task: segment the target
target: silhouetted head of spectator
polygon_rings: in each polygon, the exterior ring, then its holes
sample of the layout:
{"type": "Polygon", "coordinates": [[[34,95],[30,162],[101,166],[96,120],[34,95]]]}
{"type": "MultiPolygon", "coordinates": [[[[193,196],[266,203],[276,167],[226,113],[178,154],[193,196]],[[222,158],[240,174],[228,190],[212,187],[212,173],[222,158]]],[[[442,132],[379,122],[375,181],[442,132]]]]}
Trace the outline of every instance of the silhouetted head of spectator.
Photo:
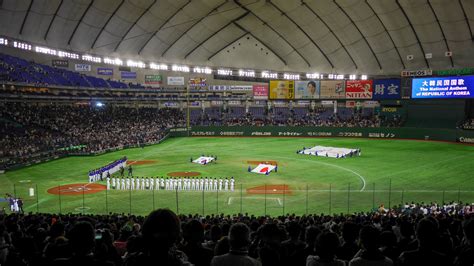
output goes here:
{"type": "Polygon", "coordinates": [[[358,236],[358,225],[353,222],[349,221],[347,221],[343,224],[342,229],[342,236],[345,242],[348,243],[352,243],[356,241],[358,236]]]}
{"type": "Polygon", "coordinates": [[[321,232],[318,227],[312,226],[311,226],[306,228],[305,237],[306,244],[311,247],[314,245],[317,237],[321,232]]]}
{"type": "Polygon", "coordinates": [[[178,218],[175,213],[168,209],[159,209],[150,213],[143,225],[142,232],[145,246],[149,251],[153,252],[157,252],[161,253],[166,252],[175,244],[180,235],[180,222],[178,218]]]}
{"type": "Polygon", "coordinates": [[[65,227],[63,223],[61,222],[56,222],[50,227],[50,231],[49,234],[52,240],[53,240],[58,237],[63,236],[64,236],[65,232],[65,227]]]}
{"type": "Polygon", "coordinates": [[[340,244],[338,237],[335,233],[329,231],[325,231],[321,233],[320,233],[317,238],[315,244],[315,249],[316,253],[320,258],[330,260],[334,259],[336,252],[337,248],[341,245],[340,244]]]}
{"type": "Polygon", "coordinates": [[[396,236],[393,232],[389,231],[382,231],[384,232],[380,233],[379,240],[380,246],[383,247],[393,247],[397,244],[397,240],[396,236]]]}
{"type": "Polygon", "coordinates": [[[245,224],[241,223],[235,223],[230,227],[229,236],[229,241],[230,249],[233,250],[247,250],[247,249],[250,244],[250,231],[249,227],[245,224]]]}
{"type": "Polygon", "coordinates": [[[185,224],[183,232],[183,237],[186,242],[191,243],[198,244],[203,242],[204,236],[204,230],[202,225],[199,221],[195,220],[192,220],[185,224]]]}
{"type": "Polygon", "coordinates": [[[372,251],[377,249],[378,243],[378,238],[380,234],[378,230],[374,226],[370,225],[364,225],[360,231],[359,238],[360,236],[360,242],[363,248],[368,251],[372,251]]]}
{"type": "Polygon", "coordinates": [[[414,235],[414,225],[407,221],[402,221],[400,224],[400,232],[403,237],[408,238],[412,238],[410,237],[414,235]]]}
{"type": "Polygon", "coordinates": [[[262,241],[266,244],[271,245],[280,245],[281,241],[281,232],[277,225],[272,223],[273,224],[265,224],[265,225],[261,227],[261,231],[260,232],[262,241]]]}
{"type": "Polygon", "coordinates": [[[210,230],[210,236],[211,240],[215,243],[217,243],[218,240],[221,239],[222,235],[222,229],[217,225],[213,225],[210,230]]]}
{"type": "Polygon", "coordinates": [[[433,245],[437,237],[438,230],[438,226],[435,220],[434,221],[431,219],[427,218],[423,218],[418,222],[416,230],[416,235],[419,242],[420,247],[429,247],[433,245]]]}
{"type": "Polygon", "coordinates": [[[299,239],[298,238],[300,234],[301,229],[297,222],[293,221],[292,221],[287,228],[288,233],[290,238],[293,240],[299,239]]]}
{"type": "Polygon", "coordinates": [[[84,256],[89,254],[93,250],[95,243],[95,232],[93,227],[90,222],[85,221],[81,221],[76,223],[69,233],[68,237],[69,239],[69,243],[73,253],[77,256],[84,256]]]}
{"type": "Polygon", "coordinates": [[[464,235],[469,242],[470,246],[474,245],[474,218],[470,218],[472,219],[466,220],[463,224],[463,229],[464,235]]]}

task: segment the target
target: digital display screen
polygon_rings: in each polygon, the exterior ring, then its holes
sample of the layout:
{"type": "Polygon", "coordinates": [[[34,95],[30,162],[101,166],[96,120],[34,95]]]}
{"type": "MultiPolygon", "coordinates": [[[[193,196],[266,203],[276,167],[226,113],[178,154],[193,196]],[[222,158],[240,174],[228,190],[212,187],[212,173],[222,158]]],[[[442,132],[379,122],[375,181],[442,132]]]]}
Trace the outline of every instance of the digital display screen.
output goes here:
{"type": "Polygon", "coordinates": [[[437,77],[415,78],[412,81],[412,98],[415,99],[444,98],[473,98],[474,92],[474,76],[462,76],[456,77],[437,77]]]}

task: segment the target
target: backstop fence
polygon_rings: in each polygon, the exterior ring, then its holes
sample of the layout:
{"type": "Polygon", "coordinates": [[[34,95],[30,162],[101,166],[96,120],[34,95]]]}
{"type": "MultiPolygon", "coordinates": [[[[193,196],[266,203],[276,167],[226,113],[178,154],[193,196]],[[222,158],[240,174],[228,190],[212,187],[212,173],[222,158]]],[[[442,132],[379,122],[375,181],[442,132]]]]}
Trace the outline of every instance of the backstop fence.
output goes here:
{"type": "Polygon", "coordinates": [[[344,214],[377,210],[381,206],[392,207],[411,202],[428,204],[434,202],[439,204],[453,202],[471,204],[474,200],[474,192],[460,189],[434,190],[418,190],[414,188],[392,187],[390,180],[383,184],[369,183],[363,191],[355,184],[348,183],[342,186],[335,187],[330,184],[328,188],[321,189],[310,185],[299,187],[267,184],[257,188],[250,188],[240,184],[236,185],[234,191],[195,191],[173,190],[112,190],[91,188],[86,184],[75,185],[58,183],[57,187],[46,190],[38,184],[27,182],[13,184],[9,187],[0,187],[0,193],[6,197],[1,203],[8,213],[10,207],[7,198],[7,193],[16,198],[20,198],[24,201],[23,211],[28,212],[53,213],[72,213],[95,214],[121,213],[139,215],[145,215],[154,209],[163,208],[168,208],[180,214],[232,214],[245,213],[257,215],[270,215],[274,216],[292,213],[300,215],[307,214],[344,214]]]}

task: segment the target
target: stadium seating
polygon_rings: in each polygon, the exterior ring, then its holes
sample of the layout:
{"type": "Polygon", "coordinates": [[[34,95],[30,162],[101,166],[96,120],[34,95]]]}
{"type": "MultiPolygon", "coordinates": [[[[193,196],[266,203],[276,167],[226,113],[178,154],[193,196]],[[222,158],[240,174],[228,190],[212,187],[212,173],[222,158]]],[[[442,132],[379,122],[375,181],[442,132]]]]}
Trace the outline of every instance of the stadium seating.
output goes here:
{"type": "Polygon", "coordinates": [[[418,265],[473,265],[472,245],[474,229],[473,206],[451,202],[443,205],[406,203],[387,210],[382,207],[376,210],[362,214],[323,216],[312,214],[300,216],[289,214],[276,217],[241,214],[229,215],[178,215],[167,209],[152,211],[148,217],[119,214],[99,215],[63,214],[10,214],[0,213],[0,241],[2,245],[0,265],[78,265],[86,261],[91,265],[150,265],[147,261],[167,265],[229,265],[220,263],[230,251],[233,256],[233,261],[243,259],[254,262],[246,265],[292,265],[296,266],[317,265],[321,260],[332,265],[418,265]],[[239,253],[234,254],[237,246],[239,253]]]}

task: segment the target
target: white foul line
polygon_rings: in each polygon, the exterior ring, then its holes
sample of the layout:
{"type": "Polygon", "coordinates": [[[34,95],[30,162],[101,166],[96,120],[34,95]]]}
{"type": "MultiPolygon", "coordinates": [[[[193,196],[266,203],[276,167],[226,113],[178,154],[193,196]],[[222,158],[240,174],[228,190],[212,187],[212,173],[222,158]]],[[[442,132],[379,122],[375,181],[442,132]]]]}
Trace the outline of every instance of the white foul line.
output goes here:
{"type": "MultiPolygon", "coordinates": [[[[305,160],[310,162],[322,164],[338,168],[352,173],[359,177],[359,178],[362,182],[362,186],[360,190],[360,192],[364,191],[366,186],[366,181],[364,177],[358,173],[352,170],[341,166],[335,165],[328,163],[321,162],[312,160],[305,160]]],[[[274,156],[272,157],[287,159],[291,159],[293,160],[294,158],[278,156],[274,156]]]]}

